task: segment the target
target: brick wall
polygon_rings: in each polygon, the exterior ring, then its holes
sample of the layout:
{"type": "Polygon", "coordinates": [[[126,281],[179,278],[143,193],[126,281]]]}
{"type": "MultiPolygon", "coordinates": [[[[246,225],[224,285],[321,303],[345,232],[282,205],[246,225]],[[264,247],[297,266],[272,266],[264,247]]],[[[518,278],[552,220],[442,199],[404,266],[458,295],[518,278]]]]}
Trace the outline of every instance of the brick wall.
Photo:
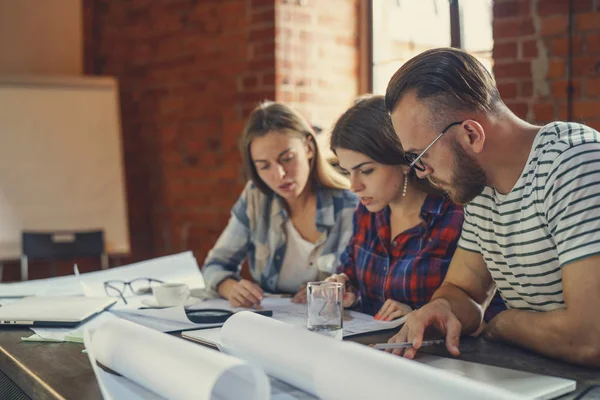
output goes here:
{"type": "Polygon", "coordinates": [[[227,222],[230,210],[244,184],[237,142],[248,113],[262,99],[286,101],[299,108],[312,122],[328,126],[345,109],[357,92],[357,0],[308,1],[266,0],[130,0],[126,1],[84,0],[84,32],[86,73],[112,75],[120,80],[124,152],[132,250],[131,261],[192,249],[200,264],[227,222]]]}
{"type": "MultiPolygon", "coordinates": [[[[494,0],[494,72],[502,96],[510,108],[519,116],[536,123],[544,123],[557,119],[566,120],[568,116],[569,28],[569,0],[494,0]]],[[[572,51],[573,115],[572,120],[585,123],[600,130],[600,8],[597,0],[574,0],[572,51]]]]}
{"type": "Polygon", "coordinates": [[[276,26],[277,30],[276,47],[276,98],[295,107],[313,123],[321,126],[328,131],[339,115],[345,111],[359,92],[359,22],[359,0],[289,0],[276,2],[276,26]]]}
{"type": "Polygon", "coordinates": [[[88,73],[114,75],[120,80],[124,154],[133,260],[193,249],[201,262],[226,223],[230,209],[244,184],[237,141],[248,112],[258,101],[275,96],[274,18],[275,8],[272,1],[242,0],[179,1],[128,1],[90,0],[85,3],[86,61],[88,73]]]}

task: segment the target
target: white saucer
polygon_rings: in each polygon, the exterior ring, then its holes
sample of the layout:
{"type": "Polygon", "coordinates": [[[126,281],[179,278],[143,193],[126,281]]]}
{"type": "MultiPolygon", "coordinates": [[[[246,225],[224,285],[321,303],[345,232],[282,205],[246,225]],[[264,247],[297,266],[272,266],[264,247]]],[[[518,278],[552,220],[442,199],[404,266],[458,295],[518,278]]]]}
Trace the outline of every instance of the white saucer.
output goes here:
{"type": "MultiPolygon", "coordinates": [[[[169,308],[164,306],[159,306],[155,298],[153,297],[149,297],[151,298],[143,299],[141,302],[145,305],[149,307],[158,308],[169,308]]],[[[183,307],[190,306],[194,304],[195,304],[200,300],[198,299],[193,297],[190,297],[184,302],[183,307]]]]}

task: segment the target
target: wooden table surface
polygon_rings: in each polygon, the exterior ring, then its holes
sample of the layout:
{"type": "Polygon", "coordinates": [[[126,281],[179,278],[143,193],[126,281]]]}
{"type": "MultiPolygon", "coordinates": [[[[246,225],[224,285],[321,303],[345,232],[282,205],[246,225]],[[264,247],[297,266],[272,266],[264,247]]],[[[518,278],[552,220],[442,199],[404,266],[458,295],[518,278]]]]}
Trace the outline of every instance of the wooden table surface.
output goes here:
{"type": "Polygon", "coordinates": [[[0,332],[0,369],[30,397],[37,400],[56,399],[102,399],[102,397],[87,355],[81,352],[84,348],[83,344],[71,343],[23,342],[20,338],[30,336],[33,332],[28,329],[11,329],[3,328],[0,332]]]}
{"type": "MultiPolygon", "coordinates": [[[[16,383],[27,395],[34,399],[102,399],[93,371],[86,354],[82,353],[83,344],[70,343],[26,342],[21,341],[21,337],[32,335],[30,330],[24,329],[1,329],[0,334],[0,370],[16,383]]],[[[577,380],[577,391],[560,399],[574,399],[592,385],[600,385],[600,369],[585,368],[552,360],[539,355],[503,344],[490,342],[480,338],[465,337],[461,342],[461,359],[486,364],[577,380]]],[[[367,335],[352,339],[357,342],[367,344],[387,341],[390,332],[367,335]]],[[[423,349],[425,353],[443,356],[450,356],[441,345],[423,349]]],[[[600,398],[600,390],[595,389],[583,397],[583,399],[600,398]]]]}

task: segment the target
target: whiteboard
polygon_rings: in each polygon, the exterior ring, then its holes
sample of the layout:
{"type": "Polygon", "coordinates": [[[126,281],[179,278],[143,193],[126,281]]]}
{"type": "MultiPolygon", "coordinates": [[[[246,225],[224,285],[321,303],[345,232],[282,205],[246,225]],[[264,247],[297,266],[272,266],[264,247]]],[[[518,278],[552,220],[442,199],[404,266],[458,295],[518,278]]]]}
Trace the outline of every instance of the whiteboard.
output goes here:
{"type": "Polygon", "coordinates": [[[130,252],[124,182],[117,82],[113,78],[99,77],[52,78],[46,77],[0,77],[0,260],[15,259],[21,255],[21,232],[25,230],[46,231],[104,229],[106,251],[110,254],[130,252]]]}

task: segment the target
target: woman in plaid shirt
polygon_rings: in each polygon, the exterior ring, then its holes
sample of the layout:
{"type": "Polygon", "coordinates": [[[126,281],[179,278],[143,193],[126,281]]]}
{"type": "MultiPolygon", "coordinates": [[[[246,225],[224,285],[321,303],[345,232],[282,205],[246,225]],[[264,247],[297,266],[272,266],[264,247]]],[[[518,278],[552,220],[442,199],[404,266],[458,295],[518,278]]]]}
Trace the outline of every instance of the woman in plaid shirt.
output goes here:
{"type": "Polygon", "coordinates": [[[203,269],[206,285],[235,306],[249,307],[260,304],[264,291],[296,294],[293,301],[304,302],[306,295],[305,282],[321,280],[333,273],[352,232],[352,214],[358,202],[356,196],[347,190],[349,181],[334,170],[321,153],[312,128],[297,112],[282,103],[264,102],[253,111],[243,131],[241,146],[244,168],[249,181],[232,210],[229,223],[206,258],[203,269]],[[247,260],[253,281],[242,279],[239,273],[243,259],[247,260]]]}
{"type": "Polygon", "coordinates": [[[338,157],[340,166],[350,179],[352,191],[357,194],[361,202],[354,214],[353,235],[341,259],[337,274],[327,279],[344,283],[346,287],[344,306],[357,308],[379,320],[390,320],[398,318],[427,303],[444,278],[457,245],[463,220],[463,208],[453,203],[427,180],[419,180],[404,160],[404,153],[395,133],[382,96],[372,96],[360,99],[339,118],[332,132],[331,147],[338,157]]]}

